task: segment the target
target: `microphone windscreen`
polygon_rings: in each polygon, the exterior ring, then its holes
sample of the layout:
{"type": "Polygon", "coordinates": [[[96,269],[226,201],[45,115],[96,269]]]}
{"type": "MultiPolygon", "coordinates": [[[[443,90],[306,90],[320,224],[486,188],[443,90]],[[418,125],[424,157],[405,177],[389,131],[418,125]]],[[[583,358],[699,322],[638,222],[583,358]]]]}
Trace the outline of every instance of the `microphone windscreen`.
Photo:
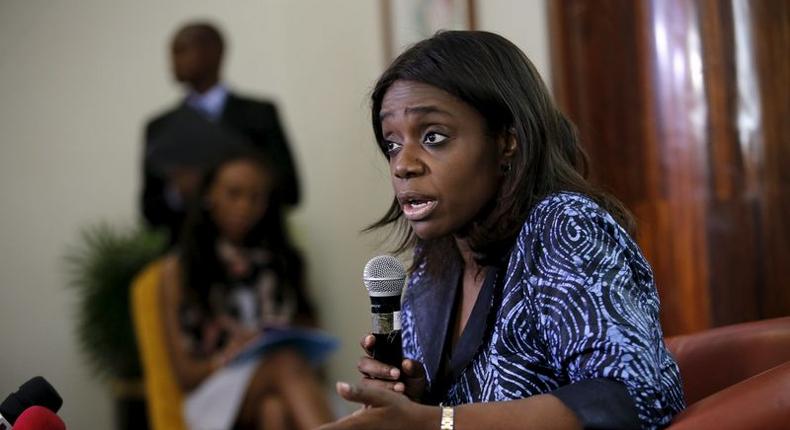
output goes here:
{"type": "Polygon", "coordinates": [[[24,410],[13,425],[13,430],[67,430],[64,423],[53,411],[41,406],[32,406],[24,410]]]}
{"type": "Polygon", "coordinates": [[[388,255],[383,255],[372,258],[366,265],[363,272],[363,281],[371,297],[381,297],[400,296],[403,288],[406,275],[405,269],[402,263],[395,257],[388,255]]]}

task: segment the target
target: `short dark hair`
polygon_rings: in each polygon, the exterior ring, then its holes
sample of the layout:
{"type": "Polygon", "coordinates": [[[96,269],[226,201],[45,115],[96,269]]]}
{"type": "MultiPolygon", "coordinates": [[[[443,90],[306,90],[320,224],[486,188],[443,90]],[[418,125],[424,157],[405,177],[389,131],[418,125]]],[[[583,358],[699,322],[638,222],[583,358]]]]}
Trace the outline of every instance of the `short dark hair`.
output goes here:
{"type": "MultiPolygon", "coordinates": [[[[496,197],[469,229],[468,240],[478,262],[483,265],[495,263],[508,252],[534,205],[549,194],[562,191],[578,192],[591,197],[609,212],[626,230],[633,230],[633,221],[627,210],[615,199],[596,189],[587,182],[588,159],[579,143],[574,126],[555,105],[538,72],[524,53],[510,41],[494,33],[479,31],[443,31],[416,44],[399,56],[380,77],[371,94],[371,120],[376,139],[383,154],[387,154],[379,116],[384,96],[392,84],[400,80],[419,82],[438,88],[458,98],[478,111],[484,119],[488,135],[493,138],[510,135],[515,137],[517,144],[510,171],[503,180],[496,197]]],[[[447,254],[447,247],[456,248],[449,238],[426,242],[418,239],[404,219],[398,202],[394,199],[387,213],[367,230],[395,224],[401,239],[395,252],[401,252],[419,243],[421,251],[415,256],[413,268],[430,258],[447,254]]]]}
{"type": "Polygon", "coordinates": [[[225,42],[222,33],[216,25],[207,21],[195,21],[186,24],[180,28],[176,34],[180,34],[186,32],[192,33],[193,37],[204,46],[216,49],[218,54],[223,54],[225,47],[225,42]]]}

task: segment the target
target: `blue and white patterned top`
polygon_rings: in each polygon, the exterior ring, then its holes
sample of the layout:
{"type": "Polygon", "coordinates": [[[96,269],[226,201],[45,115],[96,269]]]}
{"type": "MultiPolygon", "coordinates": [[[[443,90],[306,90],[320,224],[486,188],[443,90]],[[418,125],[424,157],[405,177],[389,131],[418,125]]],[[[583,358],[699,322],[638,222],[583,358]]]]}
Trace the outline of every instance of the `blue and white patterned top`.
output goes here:
{"type": "MultiPolygon", "coordinates": [[[[643,428],[663,427],[685,406],[677,364],[665,347],[658,317],[659,302],[651,269],[635,243],[607,212],[589,198],[576,193],[556,193],[536,204],[522,229],[510,254],[504,277],[497,282],[496,292],[483,299],[490,301],[490,312],[480,336],[480,344],[474,348],[468,362],[439,396],[447,404],[514,400],[553,391],[563,386],[595,378],[604,378],[621,382],[626,386],[643,428]]],[[[456,286],[432,283],[424,268],[419,268],[411,275],[403,303],[403,355],[424,364],[429,386],[436,381],[446,334],[456,286]]]]}

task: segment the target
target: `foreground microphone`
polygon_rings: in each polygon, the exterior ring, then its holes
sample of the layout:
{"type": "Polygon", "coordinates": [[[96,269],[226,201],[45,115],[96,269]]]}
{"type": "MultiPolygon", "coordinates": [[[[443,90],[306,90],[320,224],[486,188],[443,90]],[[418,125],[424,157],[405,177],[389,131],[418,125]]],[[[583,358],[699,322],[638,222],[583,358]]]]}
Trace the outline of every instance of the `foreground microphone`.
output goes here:
{"type": "Polygon", "coordinates": [[[66,430],[65,424],[55,413],[44,407],[40,406],[31,406],[24,411],[18,418],[13,426],[13,430],[66,430]]]}
{"type": "Polygon", "coordinates": [[[8,430],[14,425],[20,415],[27,409],[33,406],[42,406],[54,413],[58,411],[62,404],[62,399],[52,386],[42,376],[38,376],[31,379],[20,386],[17,392],[11,393],[0,405],[0,430],[8,430]]]}
{"type": "Polygon", "coordinates": [[[372,332],[376,339],[373,354],[374,359],[397,367],[401,366],[402,359],[400,310],[401,296],[406,275],[404,267],[398,259],[388,255],[374,257],[366,264],[363,274],[363,281],[370,295],[372,319],[372,332]]]}

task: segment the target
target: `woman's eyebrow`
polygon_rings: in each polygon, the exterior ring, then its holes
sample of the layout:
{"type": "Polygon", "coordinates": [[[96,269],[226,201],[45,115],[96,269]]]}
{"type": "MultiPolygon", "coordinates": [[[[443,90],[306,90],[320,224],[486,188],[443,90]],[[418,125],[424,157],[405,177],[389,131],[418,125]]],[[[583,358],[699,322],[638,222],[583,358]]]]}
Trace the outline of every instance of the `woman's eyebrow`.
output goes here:
{"type": "MultiPolygon", "coordinates": [[[[454,116],[450,112],[433,105],[427,105],[425,106],[420,106],[408,107],[404,109],[404,115],[408,116],[411,115],[419,115],[438,114],[451,117],[454,116]]],[[[395,114],[394,112],[390,111],[381,111],[379,115],[380,122],[389,117],[395,114]]]]}

